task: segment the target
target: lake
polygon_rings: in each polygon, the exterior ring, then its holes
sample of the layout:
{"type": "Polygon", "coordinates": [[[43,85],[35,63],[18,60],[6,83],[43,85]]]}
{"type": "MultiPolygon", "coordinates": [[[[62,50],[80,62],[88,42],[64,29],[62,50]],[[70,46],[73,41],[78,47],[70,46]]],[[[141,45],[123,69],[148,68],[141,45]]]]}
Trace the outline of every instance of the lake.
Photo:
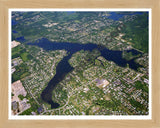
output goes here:
{"type": "MultiPolygon", "coordinates": [[[[54,77],[49,81],[48,85],[43,91],[41,95],[42,100],[50,104],[51,106],[51,108],[58,108],[60,105],[52,100],[52,92],[53,90],[59,82],[63,80],[67,74],[73,70],[75,69],[70,65],[68,61],[72,56],[75,53],[81,50],[87,51],[91,51],[95,49],[97,49],[106,60],[111,61],[122,67],[126,67],[127,64],[129,64],[129,67],[134,70],[137,70],[138,67],[142,67],[134,61],[136,59],[132,59],[128,61],[123,58],[122,57],[122,51],[113,51],[101,46],[101,47],[95,44],[82,44],[78,43],[60,42],[52,42],[45,38],[42,38],[33,43],[26,43],[29,45],[34,45],[42,48],[47,51],[52,50],[66,50],[68,54],[59,62],[56,68],[56,73],[54,77]]],[[[135,55],[137,54],[141,54],[140,52],[133,49],[131,50],[126,50],[127,52],[131,52],[135,55]]]]}
{"type": "Polygon", "coordinates": [[[137,15],[137,14],[141,15],[144,13],[142,12],[128,12],[130,13],[126,12],[110,12],[109,14],[111,15],[107,16],[108,18],[114,20],[114,21],[118,21],[119,19],[124,17],[126,15],[137,15]]]}

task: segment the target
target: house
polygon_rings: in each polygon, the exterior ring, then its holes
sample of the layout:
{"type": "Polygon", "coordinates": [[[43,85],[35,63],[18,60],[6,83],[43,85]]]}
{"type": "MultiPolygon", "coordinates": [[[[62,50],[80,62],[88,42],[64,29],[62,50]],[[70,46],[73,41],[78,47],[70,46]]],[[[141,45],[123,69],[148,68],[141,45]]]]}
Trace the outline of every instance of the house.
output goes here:
{"type": "Polygon", "coordinates": [[[37,110],[39,114],[43,112],[43,107],[39,107],[37,110]]]}
{"type": "Polygon", "coordinates": [[[16,101],[13,101],[12,104],[12,108],[13,110],[17,110],[18,109],[18,105],[16,101]]]}

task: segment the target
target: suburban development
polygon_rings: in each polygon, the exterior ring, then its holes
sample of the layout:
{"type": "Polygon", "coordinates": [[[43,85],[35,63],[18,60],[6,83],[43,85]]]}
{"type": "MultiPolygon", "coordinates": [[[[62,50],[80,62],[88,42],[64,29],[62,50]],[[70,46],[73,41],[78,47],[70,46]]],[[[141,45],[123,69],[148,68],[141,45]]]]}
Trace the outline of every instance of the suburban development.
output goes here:
{"type": "Polygon", "coordinates": [[[11,82],[11,109],[12,115],[80,115],[149,115],[149,38],[149,16],[148,12],[109,12],[105,11],[99,12],[85,12],[71,11],[65,12],[47,11],[43,12],[33,11],[28,12],[18,11],[12,11],[12,23],[11,60],[11,74],[12,78],[11,82]]]}

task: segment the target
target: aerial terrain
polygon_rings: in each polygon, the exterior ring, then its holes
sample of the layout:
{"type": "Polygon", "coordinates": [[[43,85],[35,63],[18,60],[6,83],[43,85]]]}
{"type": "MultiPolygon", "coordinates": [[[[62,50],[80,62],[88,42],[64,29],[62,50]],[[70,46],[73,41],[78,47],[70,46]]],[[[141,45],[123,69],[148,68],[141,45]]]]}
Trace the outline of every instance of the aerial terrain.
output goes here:
{"type": "Polygon", "coordinates": [[[12,11],[11,20],[11,91],[11,108],[12,115],[149,115],[149,30],[149,19],[148,12],[138,12],[126,11],[122,12],[106,11],[91,12],[79,11],[23,11],[12,11]]]}

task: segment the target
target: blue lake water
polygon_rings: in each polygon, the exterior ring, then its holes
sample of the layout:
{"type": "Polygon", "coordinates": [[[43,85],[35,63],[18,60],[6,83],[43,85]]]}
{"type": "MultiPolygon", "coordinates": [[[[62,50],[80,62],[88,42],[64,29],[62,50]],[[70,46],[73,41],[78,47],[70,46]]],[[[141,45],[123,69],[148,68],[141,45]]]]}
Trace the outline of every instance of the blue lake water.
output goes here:
{"type": "Polygon", "coordinates": [[[12,19],[12,24],[11,25],[13,26],[17,24],[18,22],[12,19]]]}
{"type": "Polygon", "coordinates": [[[14,33],[19,33],[17,31],[13,30],[11,31],[14,33]]]}
{"type": "Polygon", "coordinates": [[[67,14],[70,14],[68,15],[73,14],[77,12],[74,11],[67,11],[67,14]]]}
{"type": "MultiPolygon", "coordinates": [[[[54,77],[49,81],[48,85],[43,91],[41,95],[42,100],[50,104],[51,106],[51,108],[55,108],[59,107],[59,104],[54,102],[52,99],[52,92],[53,90],[59,82],[63,80],[67,74],[73,70],[75,69],[70,65],[68,61],[72,56],[75,53],[81,50],[87,51],[91,51],[95,49],[99,50],[102,56],[107,60],[115,62],[118,65],[125,68],[128,63],[131,69],[137,70],[138,67],[140,67],[142,66],[136,63],[135,63],[134,59],[128,61],[122,58],[122,51],[113,51],[108,49],[104,47],[102,48],[95,44],[84,44],[63,42],[61,43],[56,42],[52,42],[45,38],[42,38],[33,43],[28,43],[28,45],[34,45],[42,48],[47,51],[52,50],[66,50],[68,54],[59,62],[56,68],[56,73],[54,77]]],[[[127,50],[127,52],[131,52],[134,54],[141,54],[141,53],[133,49],[131,50],[127,50]]]]}
{"type": "Polygon", "coordinates": [[[143,14],[143,12],[139,12],[127,13],[123,12],[121,13],[117,12],[119,13],[115,12],[110,12],[109,14],[111,15],[106,17],[108,17],[108,18],[116,21],[125,16],[126,15],[132,15],[139,14],[139,15],[143,14]]]}
{"type": "Polygon", "coordinates": [[[25,40],[24,36],[20,36],[22,37],[17,37],[16,40],[20,42],[24,42],[25,40]]]}

